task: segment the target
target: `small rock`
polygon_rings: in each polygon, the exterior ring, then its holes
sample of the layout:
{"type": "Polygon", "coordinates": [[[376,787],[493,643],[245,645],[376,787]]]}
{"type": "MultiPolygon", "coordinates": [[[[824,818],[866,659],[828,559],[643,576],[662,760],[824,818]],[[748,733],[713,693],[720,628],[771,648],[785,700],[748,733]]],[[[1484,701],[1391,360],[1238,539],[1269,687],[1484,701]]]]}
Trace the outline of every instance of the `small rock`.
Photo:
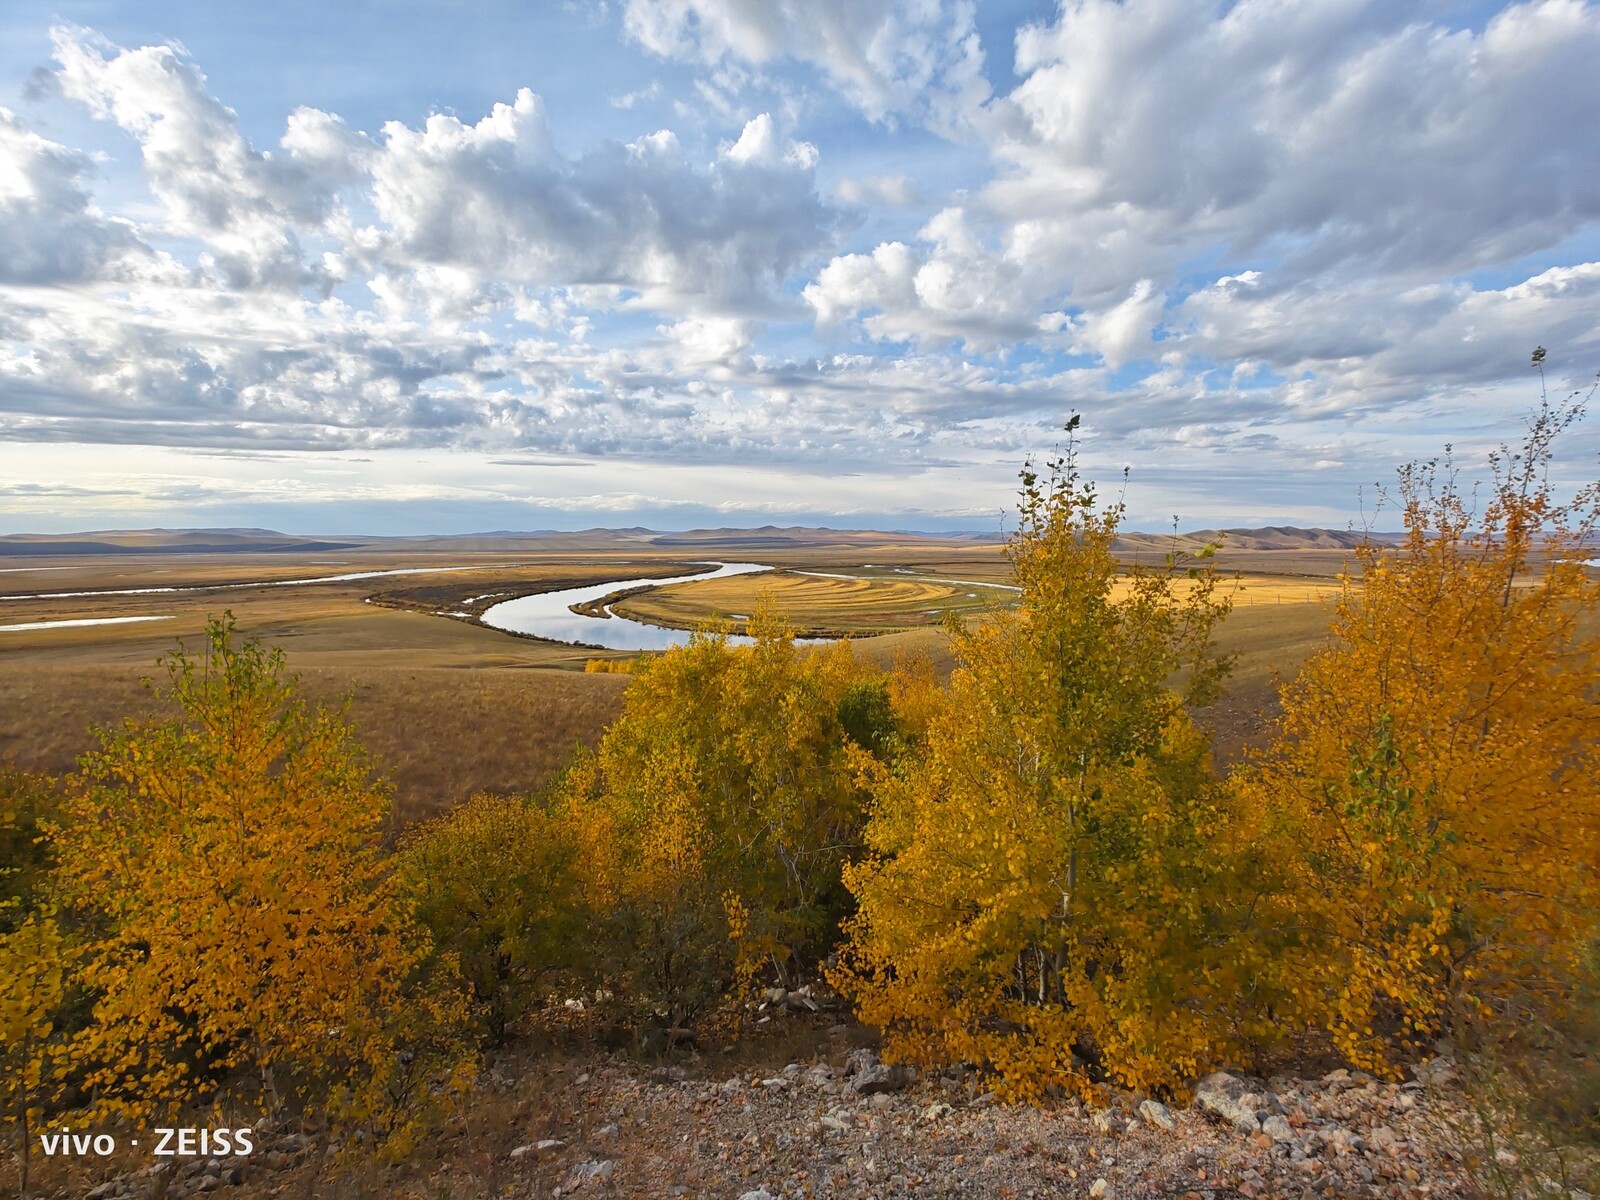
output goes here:
{"type": "Polygon", "coordinates": [[[555,1153],[566,1147],[566,1141],[550,1138],[520,1146],[512,1150],[510,1156],[514,1159],[520,1159],[530,1155],[539,1158],[555,1153]]]}
{"type": "Polygon", "coordinates": [[[764,1188],[758,1188],[743,1193],[738,1200],[778,1200],[778,1198],[764,1188]]]}
{"type": "Polygon", "coordinates": [[[922,1113],[921,1120],[926,1123],[940,1120],[951,1115],[954,1111],[953,1105],[943,1102],[936,1102],[929,1105],[922,1113]]]}
{"type": "Polygon", "coordinates": [[[1107,1108],[1095,1111],[1089,1118],[1091,1127],[1098,1133],[1108,1136],[1114,1134],[1121,1133],[1126,1127],[1126,1121],[1122,1114],[1116,1109],[1107,1108]]]}
{"type": "Polygon", "coordinates": [[[880,1064],[878,1056],[871,1049],[862,1047],[851,1050],[846,1057],[844,1074],[848,1077],[880,1064]]]}
{"type": "Polygon", "coordinates": [[[1113,1194],[1111,1184],[1105,1178],[1099,1177],[1091,1185],[1088,1193],[1092,1200],[1112,1200],[1113,1194]]]}
{"type": "Polygon", "coordinates": [[[812,1087],[822,1087],[832,1082],[837,1074],[832,1067],[824,1063],[819,1063],[805,1070],[801,1078],[805,1084],[812,1087]]]}
{"type": "Polygon", "coordinates": [[[902,1089],[912,1081],[909,1071],[899,1065],[888,1066],[878,1062],[858,1070],[845,1083],[845,1091],[859,1095],[874,1095],[902,1089]]]}
{"type": "Polygon", "coordinates": [[[1138,1113],[1148,1125],[1167,1131],[1173,1131],[1176,1127],[1175,1119],[1169,1108],[1163,1103],[1153,1100],[1145,1100],[1138,1106],[1138,1113]]]}
{"type": "Polygon", "coordinates": [[[1417,1080],[1428,1086],[1437,1087],[1450,1083],[1456,1076],[1455,1062],[1450,1057],[1442,1055],[1426,1062],[1417,1065],[1414,1070],[1417,1080]]]}
{"type": "Polygon", "coordinates": [[[1331,1125],[1320,1130],[1320,1136],[1325,1142],[1341,1151],[1358,1151],[1365,1148],[1365,1141],[1361,1136],[1344,1127],[1336,1125],[1331,1125]]]}
{"type": "Polygon", "coordinates": [[[1257,1113],[1263,1110],[1271,1112],[1278,1108],[1275,1098],[1265,1097],[1250,1090],[1245,1081],[1226,1072],[1219,1071],[1205,1078],[1195,1089],[1193,1107],[1231,1125],[1245,1133],[1254,1133],[1261,1127],[1257,1113]]]}
{"type": "Polygon", "coordinates": [[[1261,1122],[1261,1132],[1274,1142],[1281,1143],[1293,1141],[1295,1136],[1293,1129],[1282,1115],[1271,1115],[1261,1122]]]}
{"type": "Polygon", "coordinates": [[[575,1166],[568,1174],[565,1186],[569,1189],[580,1187],[590,1183],[609,1184],[615,1172],[615,1163],[610,1160],[592,1160],[575,1166]]]}
{"type": "Polygon", "coordinates": [[[1374,1148],[1392,1155],[1398,1154],[1403,1141],[1390,1127],[1380,1125],[1372,1128],[1367,1135],[1367,1141],[1374,1148]]]}
{"type": "Polygon", "coordinates": [[[618,1125],[614,1123],[608,1123],[598,1128],[595,1132],[595,1136],[602,1137],[608,1137],[617,1135],[620,1131],[618,1125]]]}

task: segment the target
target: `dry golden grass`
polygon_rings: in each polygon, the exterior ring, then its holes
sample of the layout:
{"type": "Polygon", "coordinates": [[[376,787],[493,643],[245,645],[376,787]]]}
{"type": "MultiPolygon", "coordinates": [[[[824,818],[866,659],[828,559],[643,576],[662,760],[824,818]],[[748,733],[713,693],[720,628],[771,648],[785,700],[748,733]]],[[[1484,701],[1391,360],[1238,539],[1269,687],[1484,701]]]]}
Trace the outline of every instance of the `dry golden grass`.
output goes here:
{"type": "MultiPolygon", "coordinates": [[[[333,707],[349,696],[352,725],[380,768],[396,785],[396,816],[404,823],[435,814],[477,791],[524,792],[539,789],[566,764],[577,744],[594,742],[618,710],[626,677],[566,671],[491,667],[476,669],[384,663],[320,665],[293,655],[288,664],[299,672],[306,697],[333,707]]],[[[36,665],[7,671],[0,693],[0,761],[61,775],[73,770],[78,756],[96,744],[90,728],[171,710],[140,684],[140,677],[161,674],[152,667],[128,667],[114,664],[36,665]]]]}
{"type": "MultiPolygon", "coordinates": [[[[345,571],[480,563],[476,570],[268,589],[219,586],[211,591],[122,597],[0,601],[0,624],[72,617],[171,615],[147,624],[0,634],[0,760],[61,775],[94,743],[88,727],[149,713],[155,700],[139,683],[181,636],[194,646],[208,615],[232,609],[242,631],[282,647],[313,698],[330,704],[349,694],[354,725],[397,788],[397,811],[406,821],[439,811],[477,790],[523,791],[540,787],[565,764],[576,744],[595,741],[619,708],[626,676],[581,673],[591,651],[514,637],[465,621],[431,615],[470,595],[677,571],[714,553],[661,554],[317,556],[315,562],[229,558],[225,563],[159,555],[50,565],[67,569],[0,576],[0,586],[11,593],[292,578],[345,571]],[[365,602],[372,596],[409,606],[399,609],[365,602]]],[[[1010,593],[897,575],[894,566],[926,576],[1004,582],[1009,569],[998,546],[889,545],[845,551],[837,548],[775,553],[768,560],[806,570],[868,573],[871,581],[829,580],[784,573],[679,585],[640,600],[665,605],[669,623],[692,625],[715,612],[749,613],[759,589],[771,589],[796,623],[815,627],[900,630],[855,640],[855,652],[886,667],[906,654],[925,654],[942,673],[951,666],[947,640],[928,609],[958,607],[976,619],[984,602],[1010,593]]],[[[1252,552],[1233,614],[1219,631],[1223,648],[1241,656],[1229,696],[1200,717],[1216,730],[1222,758],[1255,739],[1273,706],[1272,674],[1290,674],[1325,635],[1327,599],[1343,554],[1252,552]],[[1260,574],[1259,564],[1279,553],[1303,575],[1260,574]]]]}
{"type": "MultiPolygon", "coordinates": [[[[352,721],[380,767],[396,784],[398,816],[407,821],[439,811],[477,790],[522,791],[540,788],[568,761],[576,744],[594,741],[618,709],[624,678],[581,674],[583,652],[417,611],[399,611],[364,602],[380,589],[446,581],[466,594],[508,584],[531,590],[575,579],[571,556],[508,572],[499,556],[481,571],[382,578],[293,588],[225,588],[199,593],[0,601],[0,624],[77,617],[171,614],[171,619],[145,624],[0,633],[0,761],[64,775],[95,742],[89,728],[156,711],[158,702],[139,680],[165,677],[155,662],[181,638],[194,647],[209,615],[232,610],[241,632],[285,648],[289,669],[301,675],[310,698],[332,704],[350,695],[352,721]]],[[[251,563],[197,564],[141,560],[51,572],[51,591],[166,585],[174,571],[186,579],[296,578],[322,572],[275,560],[259,576],[251,563]]],[[[602,562],[583,565],[577,579],[603,579],[634,568],[602,562]]],[[[331,572],[423,564],[411,557],[322,568],[331,572]]]]}
{"type": "Polygon", "coordinates": [[[617,614],[655,624],[686,628],[713,619],[728,619],[739,633],[745,630],[744,620],[763,602],[771,604],[800,634],[818,636],[873,634],[938,623],[948,613],[976,614],[1009,594],[991,587],[975,587],[928,580],[886,577],[842,579],[782,571],[768,574],[732,576],[709,581],[677,584],[630,596],[611,607],[617,614]]]}

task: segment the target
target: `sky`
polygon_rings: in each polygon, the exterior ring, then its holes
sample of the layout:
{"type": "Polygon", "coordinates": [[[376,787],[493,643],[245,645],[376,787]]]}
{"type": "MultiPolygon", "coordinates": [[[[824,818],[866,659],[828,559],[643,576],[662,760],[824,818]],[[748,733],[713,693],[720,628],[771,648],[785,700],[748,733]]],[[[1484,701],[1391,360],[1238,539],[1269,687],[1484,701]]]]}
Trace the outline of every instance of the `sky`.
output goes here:
{"type": "MultiPolygon", "coordinates": [[[[1600,356],[1600,3],[1558,0],[1509,4],[1406,0],[622,0],[218,4],[213,0],[9,0],[0,11],[0,532],[243,525],[311,533],[441,533],[511,529],[786,525],[992,531],[1005,528],[1022,462],[1051,452],[1070,413],[1082,413],[1084,471],[1125,496],[1131,528],[1362,524],[1399,463],[1452,451],[1470,475],[1497,443],[1515,440],[1542,387],[1529,354],[1542,345],[1551,396],[1587,388],[1600,356]]],[[[1571,435],[1556,472],[1567,485],[1594,476],[1600,414],[1571,435]]]]}

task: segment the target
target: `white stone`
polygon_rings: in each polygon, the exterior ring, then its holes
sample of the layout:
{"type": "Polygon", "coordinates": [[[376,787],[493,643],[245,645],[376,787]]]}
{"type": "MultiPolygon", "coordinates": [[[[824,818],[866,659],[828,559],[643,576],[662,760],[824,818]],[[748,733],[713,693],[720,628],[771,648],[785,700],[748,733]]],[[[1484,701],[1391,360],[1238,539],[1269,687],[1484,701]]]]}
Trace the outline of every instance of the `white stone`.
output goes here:
{"type": "Polygon", "coordinates": [[[1176,1123],[1172,1113],[1166,1105],[1154,1100],[1145,1100],[1139,1106],[1138,1110],[1139,1114],[1149,1126],[1172,1132],[1176,1127],[1176,1123]]]}

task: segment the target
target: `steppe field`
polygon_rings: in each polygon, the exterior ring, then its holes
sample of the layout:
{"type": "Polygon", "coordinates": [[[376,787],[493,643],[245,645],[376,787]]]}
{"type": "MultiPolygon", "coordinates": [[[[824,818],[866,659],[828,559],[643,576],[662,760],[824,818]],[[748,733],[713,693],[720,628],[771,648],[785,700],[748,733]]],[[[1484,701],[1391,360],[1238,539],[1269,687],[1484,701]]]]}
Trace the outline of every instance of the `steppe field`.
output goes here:
{"type": "MultiPolygon", "coordinates": [[[[1004,548],[996,539],[804,530],[721,531],[674,535],[596,530],[588,533],[421,539],[342,539],[312,542],[254,531],[0,539],[0,759],[26,769],[65,773],[94,741],[91,729],[151,711],[159,702],[142,681],[163,679],[157,660],[181,639],[193,646],[208,617],[231,609],[241,630],[282,648],[310,697],[330,703],[348,697],[353,723],[396,789],[398,819],[406,823],[442,810],[479,790],[514,792],[538,788],[617,713],[627,676],[583,671],[590,659],[632,656],[504,633],[477,622],[485,607],[513,596],[618,580],[685,575],[712,561],[760,562],[776,571],[652,589],[616,600],[618,614],[680,629],[718,621],[733,632],[765,600],[803,634],[852,637],[858,652],[888,666],[900,655],[926,653],[942,671],[951,664],[942,623],[951,612],[969,621],[1013,600],[1004,548]],[[14,629],[51,621],[144,618],[117,624],[14,629]]],[[[1221,648],[1238,656],[1230,692],[1200,717],[1216,732],[1219,757],[1230,759],[1259,737],[1271,710],[1273,673],[1290,674],[1323,637],[1348,548],[1293,531],[1226,544],[1214,560],[1236,605],[1221,631],[1221,648]]],[[[1133,535],[1119,543],[1127,563],[1161,564],[1171,539],[1133,535]]],[[[1179,543],[1192,551],[1206,534],[1179,543]]]]}

